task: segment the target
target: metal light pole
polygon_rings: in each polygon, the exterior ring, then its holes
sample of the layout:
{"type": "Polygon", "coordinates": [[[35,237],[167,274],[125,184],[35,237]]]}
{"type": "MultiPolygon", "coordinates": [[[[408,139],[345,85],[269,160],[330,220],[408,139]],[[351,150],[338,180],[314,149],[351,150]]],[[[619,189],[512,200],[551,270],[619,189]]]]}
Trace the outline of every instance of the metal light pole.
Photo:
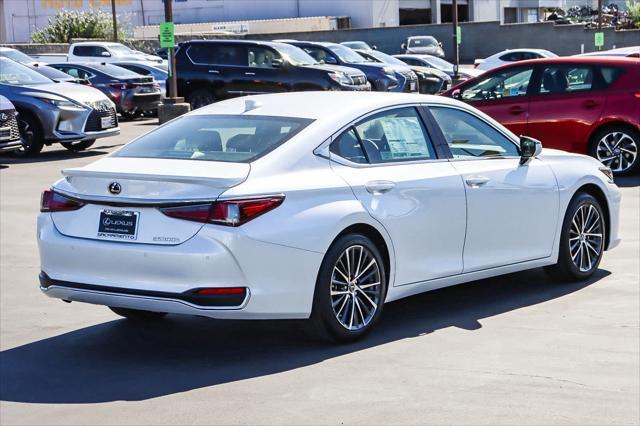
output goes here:
{"type": "Polygon", "coordinates": [[[598,0],[598,22],[597,26],[598,30],[600,30],[602,26],[602,14],[603,2],[602,0],[598,0]]]}
{"type": "MultiPolygon", "coordinates": [[[[184,102],[184,98],[177,97],[177,84],[175,60],[175,41],[173,31],[173,25],[170,26],[170,40],[168,43],[168,68],[169,72],[167,96],[158,107],[158,116],[159,124],[162,124],[174,118],[186,113],[190,111],[190,104],[184,102]]],[[[172,8],[172,0],[164,0],[165,23],[173,23],[172,8]]],[[[160,38],[162,46],[163,38],[162,30],[160,38]]]]}
{"type": "MultiPolygon", "coordinates": [[[[177,81],[175,73],[175,49],[173,46],[168,48],[168,64],[170,76],[169,79],[169,92],[170,98],[175,98],[177,95],[177,81]]],[[[172,9],[172,0],[164,0],[165,22],[173,22],[172,9]]]]}
{"type": "Polygon", "coordinates": [[[457,0],[452,0],[453,39],[454,78],[454,80],[458,80],[459,58],[458,35],[457,36],[458,28],[458,9],[457,0]]]}
{"type": "Polygon", "coordinates": [[[117,21],[115,0],[111,0],[112,11],[113,31],[113,39],[116,43],[118,40],[117,21]]]}

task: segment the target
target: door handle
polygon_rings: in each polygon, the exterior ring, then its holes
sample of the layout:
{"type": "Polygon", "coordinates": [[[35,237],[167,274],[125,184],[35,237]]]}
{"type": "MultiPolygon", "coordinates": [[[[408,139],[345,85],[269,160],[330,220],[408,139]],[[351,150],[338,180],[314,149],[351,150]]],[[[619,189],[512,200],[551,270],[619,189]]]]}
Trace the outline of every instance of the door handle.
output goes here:
{"type": "Polygon", "coordinates": [[[470,187],[474,188],[482,186],[489,182],[490,178],[483,176],[472,176],[465,179],[466,184],[470,187]]]}
{"type": "Polygon", "coordinates": [[[255,76],[255,72],[245,72],[244,74],[248,76],[255,76]]]}
{"type": "Polygon", "coordinates": [[[220,71],[219,70],[215,70],[212,69],[208,70],[208,73],[216,74],[220,74],[220,71]]]}
{"type": "Polygon", "coordinates": [[[590,99],[583,102],[583,106],[588,109],[590,109],[598,106],[600,103],[594,100],[590,99]]]}
{"type": "Polygon", "coordinates": [[[521,106],[517,105],[509,108],[509,112],[513,114],[520,114],[526,112],[526,109],[521,106]]]}
{"type": "Polygon", "coordinates": [[[382,194],[390,191],[394,188],[396,184],[394,182],[381,180],[373,181],[366,182],[365,187],[368,192],[375,195],[378,194],[382,194]]]}

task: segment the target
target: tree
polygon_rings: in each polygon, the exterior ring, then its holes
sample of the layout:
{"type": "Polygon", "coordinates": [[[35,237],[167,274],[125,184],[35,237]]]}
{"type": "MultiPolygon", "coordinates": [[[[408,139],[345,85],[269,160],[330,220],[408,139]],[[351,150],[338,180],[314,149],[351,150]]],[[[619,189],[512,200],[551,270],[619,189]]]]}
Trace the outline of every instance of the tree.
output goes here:
{"type": "Polygon", "coordinates": [[[627,2],[626,3],[629,15],[629,18],[633,23],[636,27],[640,28],[640,2],[633,0],[627,0],[627,2]]]}
{"type": "MultiPolygon", "coordinates": [[[[89,11],[63,10],[54,17],[49,19],[47,27],[34,32],[31,37],[33,42],[40,43],[68,43],[73,39],[89,39],[93,38],[104,39],[111,39],[113,35],[112,15],[101,11],[89,11]]],[[[119,39],[124,39],[124,34],[121,28],[118,29],[119,39]]]]}

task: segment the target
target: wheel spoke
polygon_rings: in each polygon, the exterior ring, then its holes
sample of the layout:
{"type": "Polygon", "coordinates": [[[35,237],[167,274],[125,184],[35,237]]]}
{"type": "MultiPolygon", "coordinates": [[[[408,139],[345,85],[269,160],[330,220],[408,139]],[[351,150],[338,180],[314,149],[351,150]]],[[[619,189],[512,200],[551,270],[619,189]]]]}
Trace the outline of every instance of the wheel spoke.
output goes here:
{"type": "Polygon", "coordinates": [[[377,309],[377,305],[365,292],[360,289],[358,289],[360,292],[371,305],[374,309],[377,309]]]}

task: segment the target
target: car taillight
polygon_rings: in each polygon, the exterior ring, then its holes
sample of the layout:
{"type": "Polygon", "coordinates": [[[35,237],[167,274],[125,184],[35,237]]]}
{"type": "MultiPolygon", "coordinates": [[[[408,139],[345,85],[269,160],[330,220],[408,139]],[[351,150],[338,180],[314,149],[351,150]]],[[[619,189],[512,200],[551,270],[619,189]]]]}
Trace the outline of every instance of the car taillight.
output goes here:
{"type": "Polygon", "coordinates": [[[122,90],[135,88],[135,85],[131,83],[109,83],[110,87],[122,90]]]}
{"type": "Polygon", "coordinates": [[[474,63],[473,66],[474,69],[478,67],[479,65],[479,63],[474,63]]]}
{"type": "Polygon", "coordinates": [[[160,208],[161,212],[170,217],[198,222],[218,224],[228,226],[239,226],[279,206],[284,200],[284,196],[273,196],[275,197],[255,198],[251,199],[218,201],[210,204],[203,204],[160,208]]]}
{"type": "Polygon", "coordinates": [[[633,94],[635,98],[640,99],[640,91],[638,91],[633,94]]]}
{"type": "Polygon", "coordinates": [[[56,212],[76,210],[84,206],[84,203],[68,198],[50,189],[48,189],[42,192],[40,212],[56,212]]]}

